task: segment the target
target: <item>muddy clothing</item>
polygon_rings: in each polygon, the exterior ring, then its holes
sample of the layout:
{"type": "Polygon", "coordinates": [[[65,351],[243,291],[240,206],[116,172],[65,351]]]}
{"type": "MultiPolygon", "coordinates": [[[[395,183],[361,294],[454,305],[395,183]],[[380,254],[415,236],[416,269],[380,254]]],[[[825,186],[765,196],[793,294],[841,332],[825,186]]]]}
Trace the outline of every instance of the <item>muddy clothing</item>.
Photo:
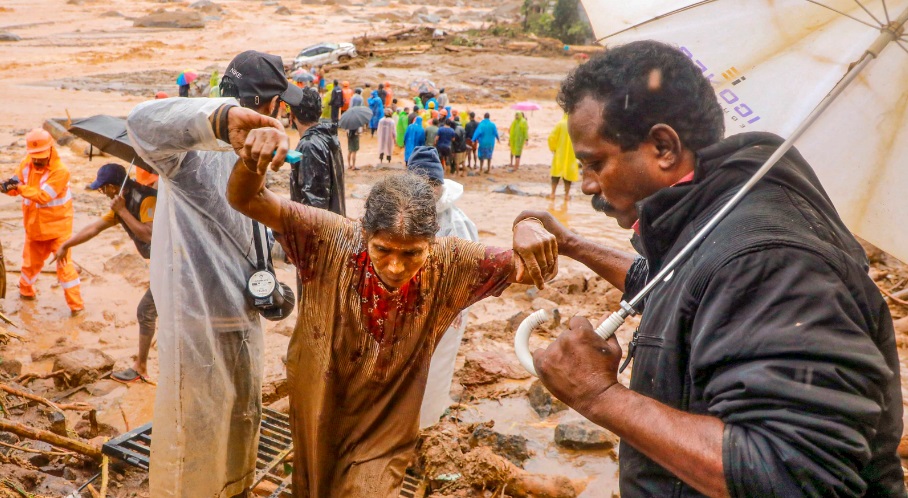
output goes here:
{"type": "MultiPolygon", "coordinates": [[[[153,222],[158,190],[140,184],[130,178],[124,191],[124,197],[127,211],[137,220],[142,223],[153,222]]],[[[151,243],[139,240],[126,223],[111,210],[102,217],[106,222],[119,222],[122,227],[133,242],[141,256],[146,259],[150,259],[151,243]]]]}
{"type": "Polygon", "coordinates": [[[290,385],[291,421],[295,452],[293,482],[295,496],[309,498],[397,498],[408,462],[414,457],[421,405],[432,354],[441,336],[465,308],[487,296],[498,295],[505,289],[514,264],[513,252],[449,237],[436,239],[424,268],[409,282],[393,294],[386,289],[374,271],[363,241],[361,224],[324,211],[285,201],[282,210],[287,253],[296,265],[303,283],[299,315],[286,359],[290,385]]]}
{"type": "MultiPolygon", "coordinates": [[[[646,299],[643,316],[628,353],[634,357],[631,389],[679,410],[716,417],[724,421],[723,457],[726,482],[731,496],[907,496],[897,449],[902,432],[902,401],[898,360],[890,311],[868,274],[867,257],[842,222],[810,166],[794,150],[788,153],[718,226],[680,267],[646,299]]],[[[782,139],[766,133],[739,134],[700,151],[693,181],[662,190],[638,204],[640,231],[633,244],[646,259],[637,261],[627,275],[626,292],[635,295],[647,277],[651,278],[777,149],[782,139]]],[[[622,440],[620,451],[621,496],[700,496],[697,492],[622,440]]]]}
{"type": "Polygon", "coordinates": [[[290,178],[290,194],[293,201],[331,211],[345,216],[344,163],[339,141],[330,124],[317,124],[304,132],[295,149],[303,154],[301,161],[292,166],[290,178]]]}

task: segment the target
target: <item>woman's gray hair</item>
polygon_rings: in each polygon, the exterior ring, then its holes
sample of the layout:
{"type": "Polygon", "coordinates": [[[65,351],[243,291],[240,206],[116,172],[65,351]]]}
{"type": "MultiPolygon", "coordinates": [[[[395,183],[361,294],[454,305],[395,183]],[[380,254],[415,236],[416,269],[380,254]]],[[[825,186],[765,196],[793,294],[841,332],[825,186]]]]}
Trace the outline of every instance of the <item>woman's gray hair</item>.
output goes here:
{"type": "Polygon", "coordinates": [[[424,177],[414,174],[406,173],[387,176],[378,181],[372,188],[365,203],[365,213],[362,219],[362,225],[366,234],[370,236],[380,231],[384,231],[399,236],[433,239],[439,228],[437,219],[435,194],[432,187],[424,177]]]}

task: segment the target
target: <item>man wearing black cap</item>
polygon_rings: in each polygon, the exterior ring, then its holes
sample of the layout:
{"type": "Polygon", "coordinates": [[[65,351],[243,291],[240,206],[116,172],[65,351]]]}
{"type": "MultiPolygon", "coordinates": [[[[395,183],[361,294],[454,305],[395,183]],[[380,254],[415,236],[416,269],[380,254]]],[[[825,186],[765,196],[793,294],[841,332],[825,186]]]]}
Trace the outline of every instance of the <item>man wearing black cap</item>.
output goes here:
{"type": "MultiPolygon", "coordinates": [[[[117,163],[110,163],[102,166],[98,171],[95,181],[86,188],[99,191],[111,199],[110,210],[63,243],[54,256],[54,260],[65,257],[69,249],[93,239],[102,232],[119,224],[132,240],[141,256],[146,259],[150,258],[153,219],[156,208],[157,190],[127,178],[127,170],[117,163]]],[[[147,360],[157,321],[157,312],[150,287],[142,297],[137,308],[137,319],[139,326],[139,351],[133,367],[113,373],[111,378],[126,383],[144,379],[147,375],[147,360]]]]}
{"type": "Polygon", "coordinates": [[[298,106],[303,90],[288,83],[280,57],[249,50],[236,56],[227,67],[221,83],[221,99],[168,99],[145,102],[137,106],[128,117],[129,136],[138,153],[160,175],[158,209],[151,259],[151,287],[160,317],[158,339],[160,369],[156,397],[150,471],[150,495],[157,497],[232,497],[246,494],[254,478],[261,400],[263,338],[259,315],[246,297],[247,280],[256,268],[256,242],[267,240],[261,227],[231,208],[224,197],[228,177],[251,130],[264,127],[284,129],[274,117],[280,101],[298,106]]]}

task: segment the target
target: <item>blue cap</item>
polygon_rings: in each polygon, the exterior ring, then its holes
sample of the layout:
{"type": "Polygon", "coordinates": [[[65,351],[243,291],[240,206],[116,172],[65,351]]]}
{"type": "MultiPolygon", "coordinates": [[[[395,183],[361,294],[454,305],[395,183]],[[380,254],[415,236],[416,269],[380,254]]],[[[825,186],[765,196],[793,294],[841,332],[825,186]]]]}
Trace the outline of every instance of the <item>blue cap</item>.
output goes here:
{"type": "Polygon", "coordinates": [[[436,148],[425,146],[419,146],[414,149],[407,163],[407,170],[412,173],[417,174],[438,182],[444,182],[444,172],[436,148]]]}
{"type": "Polygon", "coordinates": [[[99,168],[95,181],[88,186],[88,190],[97,190],[106,185],[113,185],[120,187],[126,178],[126,171],[123,166],[115,163],[108,163],[99,168]]]}

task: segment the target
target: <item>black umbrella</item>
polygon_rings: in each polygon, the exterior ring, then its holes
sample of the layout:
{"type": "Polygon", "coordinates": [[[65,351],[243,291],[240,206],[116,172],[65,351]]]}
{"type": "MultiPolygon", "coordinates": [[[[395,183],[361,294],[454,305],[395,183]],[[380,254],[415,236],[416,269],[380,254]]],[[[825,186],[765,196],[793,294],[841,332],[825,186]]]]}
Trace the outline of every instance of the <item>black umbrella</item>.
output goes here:
{"type": "Polygon", "coordinates": [[[341,117],[339,123],[339,127],[348,130],[355,130],[368,124],[372,117],[373,113],[368,107],[362,106],[358,106],[356,107],[352,107],[345,111],[341,117]]]}
{"type": "Polygon", "coordinates": [[[97,148],[103,152],[118,158],[132,163],[150,173],[156,173],[136,152],[127,134],[125,119],[106,115],[97,115],[91,117],[74,120],[69,128],[69,132],[89,143],[92,147],[97,148]]]}

